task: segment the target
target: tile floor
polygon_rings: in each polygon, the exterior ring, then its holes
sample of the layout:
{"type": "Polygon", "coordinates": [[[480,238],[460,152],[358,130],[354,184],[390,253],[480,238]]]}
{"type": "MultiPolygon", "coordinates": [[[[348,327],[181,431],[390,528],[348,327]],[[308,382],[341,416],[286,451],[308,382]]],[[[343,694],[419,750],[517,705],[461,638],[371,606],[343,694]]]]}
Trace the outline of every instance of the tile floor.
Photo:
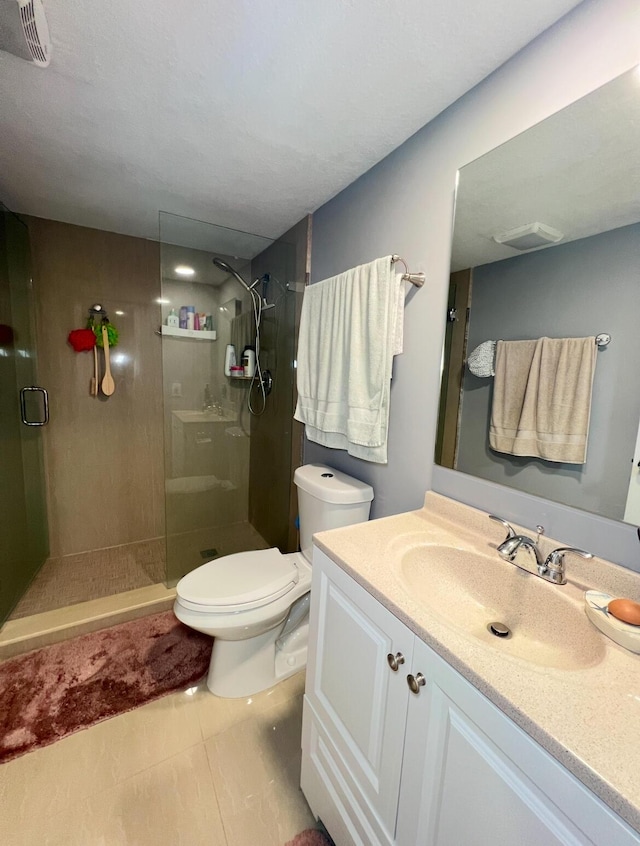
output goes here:
{"type": "Polygon", "coordinates": [[[301,718],[304,673],[300,673],[270,690],[249,699],[223,700],[210,695],[203,683],[191,694],[176,693],[0,766],[0,828],[2,844],[15,846],[188,846],[282,846],[297,833],[315,823],[299,787],[301,718]]]}

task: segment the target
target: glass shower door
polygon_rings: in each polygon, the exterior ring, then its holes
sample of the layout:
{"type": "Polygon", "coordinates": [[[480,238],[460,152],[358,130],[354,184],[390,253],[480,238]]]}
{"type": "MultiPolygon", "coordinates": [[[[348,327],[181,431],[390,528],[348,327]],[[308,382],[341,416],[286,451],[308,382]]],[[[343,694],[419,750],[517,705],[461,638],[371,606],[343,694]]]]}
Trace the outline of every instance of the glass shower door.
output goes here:
{"type": "Polygon", "coordinates": [[[289,552],[289,535],[296,515],[290,516],[294,368],[295,288],[287,283],[294,278],[295,248],[289,243],[160,212],[162,347],[164,392],[167,579],[169,585],[208,560],[241,551],[277,546],[289,552]],[[260,352],[261,371],[271,371],[271,393],[263,398],[258,379],[232,369],[228,358],[233,350],[238,363],[246,349],[260,352]],[[257,291],[262,307],[254,309],[249,287],[257,291]]]}
{"type": "Polygon", "coordinates": [[[46,395],[37,384],[34,322],[31,300],[30,254],[28,230],[23,222],[0,204],[0,627],[25,591],[48,554],[48,535],[42,443],[42,427],[48,416],[46,395]]]}

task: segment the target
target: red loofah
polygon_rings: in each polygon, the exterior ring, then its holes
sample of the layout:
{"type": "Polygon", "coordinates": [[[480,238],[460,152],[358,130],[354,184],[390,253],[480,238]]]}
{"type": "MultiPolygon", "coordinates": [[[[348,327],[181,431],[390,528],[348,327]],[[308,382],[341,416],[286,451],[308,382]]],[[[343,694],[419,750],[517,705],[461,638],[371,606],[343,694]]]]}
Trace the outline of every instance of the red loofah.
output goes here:
{"type": "Polygon", "coordinates": [[[96,338],[92,329],[77,329],[71,331],[68,336],[68,342],[76,352],[89,351],[96,345],[96,338]]]}

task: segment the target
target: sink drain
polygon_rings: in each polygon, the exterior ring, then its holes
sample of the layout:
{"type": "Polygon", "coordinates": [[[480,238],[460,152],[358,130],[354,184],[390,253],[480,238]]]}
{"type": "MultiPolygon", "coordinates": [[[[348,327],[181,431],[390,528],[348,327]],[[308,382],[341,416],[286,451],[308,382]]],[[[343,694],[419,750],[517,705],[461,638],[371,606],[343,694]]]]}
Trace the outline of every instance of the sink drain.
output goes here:
{"type": "Polygon", "coordinates": [[[501,638],[507,638],[511,636],[511,630],[504,624],[500,622],[492,622],[487,625],[488,631],[495,636],[501,638]]]}

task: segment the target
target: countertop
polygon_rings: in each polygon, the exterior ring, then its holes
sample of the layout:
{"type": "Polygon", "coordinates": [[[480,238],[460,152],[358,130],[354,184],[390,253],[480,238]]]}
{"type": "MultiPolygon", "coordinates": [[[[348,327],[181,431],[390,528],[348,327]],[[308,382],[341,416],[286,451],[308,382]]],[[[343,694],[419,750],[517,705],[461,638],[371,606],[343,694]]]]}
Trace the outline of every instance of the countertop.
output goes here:
{"type": "MultiPolygon", "coordinates": [[[[628,652],[601,633],[603,648],[599,661],[586,669],[571,670],[540,667],[510,656],[463,633],[415,602],[396,574],[398,554],[415,542],[416,533],[428,534],[428,542],[497,555],[496,547],[504,538],[504,528],[489,520],[486,513],[429,491],[420,510],[316,534],[313,542],[421,638],[637,831],[640,832],[640,656],[628,652]]],[[[569,599],[584,606],[584,591],[594,589],[640,601],[640,575],[599,558],[586,561],[571,555],[566,562],[568,583],[564,586],[542,583],[550,591],[563,591],[569,599]]],[[[564,543],[543,537],[540,546],[543,556],[564,543]]],[[[531,536],[531,531],[514,525],[515,529],[531,536]]],[[[523,582],[539,577],[525,574],[523,582]]]]}

